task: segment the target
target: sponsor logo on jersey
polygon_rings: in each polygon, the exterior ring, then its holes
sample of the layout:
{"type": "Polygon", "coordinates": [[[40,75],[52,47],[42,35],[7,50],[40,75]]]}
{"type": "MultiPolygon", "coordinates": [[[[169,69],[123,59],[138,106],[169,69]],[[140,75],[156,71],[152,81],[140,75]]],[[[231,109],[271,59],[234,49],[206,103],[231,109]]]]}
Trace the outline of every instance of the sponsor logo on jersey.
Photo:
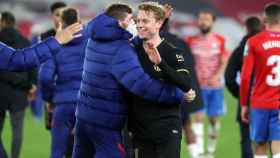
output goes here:
{"type": "Polygon", "coordinates": [[[156,65],[154,65],[154,69],[156,72],[160,72],[162,70],[156,65]]]}
{"type": "Polygon", "coordinates": [[[184,58],[183,55],[179,54],[176,54],[177,61],[180,62],[184,62],[184,58]]]}

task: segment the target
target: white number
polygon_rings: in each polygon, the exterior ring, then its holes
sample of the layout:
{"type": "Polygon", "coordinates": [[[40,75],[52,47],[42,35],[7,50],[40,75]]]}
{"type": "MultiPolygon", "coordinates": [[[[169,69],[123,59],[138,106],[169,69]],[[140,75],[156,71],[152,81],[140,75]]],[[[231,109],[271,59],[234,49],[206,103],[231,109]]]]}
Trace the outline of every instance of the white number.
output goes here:
{"type": "Polygon", "coordinates": [[[270,86],[279,86],[280,84],[280,56],[278,55],[272,55],[272,56],[268,58],[267,65],[267,66],[271,66],[275,65],[272,69],[272,74],[267,76],[266,81],[266,83],[270,86]]]}

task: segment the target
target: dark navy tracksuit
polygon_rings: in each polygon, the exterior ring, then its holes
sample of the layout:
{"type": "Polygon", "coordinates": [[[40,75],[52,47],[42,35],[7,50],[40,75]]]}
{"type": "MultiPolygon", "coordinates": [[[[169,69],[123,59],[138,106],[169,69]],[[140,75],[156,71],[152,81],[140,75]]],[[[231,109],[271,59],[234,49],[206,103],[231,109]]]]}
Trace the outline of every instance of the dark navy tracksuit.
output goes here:
{"type": "MultiPolygon", "coordinates": [[[[225,73],[225,82],[227,87],[229,91],[235,98],[239,99],[239,86],[240,86],[236,79],[241,70],[243,62],[243,54],[246,43],[246,42],[249,38],[250,37],[254,35],[255,34],[248,34],[241,40],[240,44],[233,52],[229,60],[225,73]]],[[[239,123],[240,129],[240,134],[241,140],[240,138],[241,153],[241,157],[244,158],[253,158],[253,152],[251,144],[249,128],[249,124],[242,122],[241,117],[241,106],[238,102],[237,113],[237,122],[239,123]]]]}
{"type": "Polygon", "coordinates": [[[69,43],[63,46],[57,55],[50,59],[41,66],[39,73],[39,82],[41,87],[43,99],[47,101],[53,102],[55,106],[54,111],[54,115],[52,127],[51,132],[52,137],[51,150],[51,158],[63,158],[65,154],[70,135],[73,130],[75,122],[75,113],[77,100],[77,96],[80,86],[82,75],[84,56],[84,49],[86,45],[87,39],[85,35],[75,39],[69,43]]]}
{"type": "Polygon", "coordinates": [[[81,86],[79,94],[79,99],[76,114],[77,120],[75,128],[75,142],[73,156],[75,158],[121,158],[125,156],[124,148],[121,143],[121,130],[124,126],[127,116],[127,109],[124,96],[124,88],[133,93],[146,99],[162,102],[173,103],[180,103],[183,96],[182,91],[172,86],[163,84],[159,81],[151,79],[143,70],[139,62],[134,48],[130,44],[128,39],[132,37],[128,32],[120,27],[117,20],[104,14],[101,14],[91,21],[87,28],[88,34],[91,36],[86,47],[86,52],[81,86]]]}

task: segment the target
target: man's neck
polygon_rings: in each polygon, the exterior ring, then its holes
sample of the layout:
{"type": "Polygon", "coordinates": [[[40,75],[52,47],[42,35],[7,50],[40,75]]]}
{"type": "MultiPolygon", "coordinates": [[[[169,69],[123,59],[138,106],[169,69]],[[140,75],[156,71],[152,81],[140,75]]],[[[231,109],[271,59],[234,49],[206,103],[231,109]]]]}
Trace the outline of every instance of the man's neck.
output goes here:
{"type": "Polygon", "coordinates": [[[201,33],[202,36],[206,37],[212,34],[212,31],[209,32],[205,34],[201,33]]]}
{"type": "Polygon", "coordinates": [[[266,28],[267,31],[275,32],[279,32],[280,34],[280,24],[277,24],[273,25],[267,25],[266,28]]]}
{"type": "Polygon", "coordinates": [[[158,47],[162,41],[161,36],[160,38],[159,34],[156,35],[150,39],[149,39],[145,42],[148,42],[152,44],[156,47],[158,47]]]}

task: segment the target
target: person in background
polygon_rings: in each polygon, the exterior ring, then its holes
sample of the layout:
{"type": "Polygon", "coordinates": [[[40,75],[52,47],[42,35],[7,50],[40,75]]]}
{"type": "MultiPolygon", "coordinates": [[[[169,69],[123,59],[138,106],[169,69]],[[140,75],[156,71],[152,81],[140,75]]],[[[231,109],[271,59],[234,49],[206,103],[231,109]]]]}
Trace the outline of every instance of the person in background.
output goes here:
{"type": "MultiPolygon", "coordinates": [[[[25,109],[28,104],[27,98],[28,94],[31,90],[34,82],[34,77],[33,79],[30,71],[26,72],[8,72],[2,71],[0,74],[0,87],[1,91],[0,96],[1,103],[0,104],[0,134],[2,134],[6,113],[9,112],[11,121],[12,129],[12,135],[11,158],[19,158],[20,154],[23,137],[23,129],[24,117],[25,109]]],[[[0,25],[1,29],[0,34],[0,41],[6,44],[11,47],[16,48],[23,48],[29,46],[30,42],[24,37],[20,33],[17,29],[15,25],[16,24],[16,20],[13,14],[9,12],[2,12],[1,14],[0,25]]],[[[7,158],[7,155],[3,145],[2,139],[0,139],[0,157],[7,158]]]]}
{"type": "Polygon", "coordinates": [[[43,40],[51,36],[55,36],[56,32],[59,27],[60,20],[61,16],[61,11],[66,7],[67,7],[66,3],[58,1],[59,2],[53,2],[55,3],[51,4],[50,9],[51,15],[53,22],[53,28],[50,29],[43,33],[39,36],[39,41],[43,40]]]}
{"type": "MultiPolygon", "coordinates": [[[[81,24],[77,23],[74,24],[62,30],[61,27],[58,30],[55,36],[56,37],[51,37],[41,42],[42,43],[35,44],[29,47],[25,47],[22,49],[14,49],[1,42],[0,43],[0,70],[3,71],[25,71],[30,70],[37,67],[42,63],[56,55],[60,49],[62,45],[67,43],[73,39],[80,36],[79,32],[82,28],[81,24]]],[[[4,151],[0,148],[0,153],[4,151]]]]}
{"type": "Polygon", "coordinates": [[[245,45],[243,63],[241,73],[240,93],[241,114],[241,118],[244,123],[249,123],[250,129],[250,137],[254,147],[254,158],[268,158],[271,154],[273,158],[280,158],[280,122],[279,117],[280,93],[280,70],[279,72],[280,62],[280,3],[271,3],[266,5],[264,11],[265,30],[248,39],[245,45]],[[251,87],[252,75],[255,76],[251,87]]]}
{"type": "MultiPolygon", "coordinates": [[[[229,59],[229,60],[225,73],[225,82],[228,89],[232,96],[233,96],[238,99],[239,99],[239,91],[240,75],[243,62],[243,55],[245,46],[248,39],[253,36],[260,32],[262,28],[262,24],[259,18],[257,17],[249,17],[245,22],[247,33],[242,39],[239,45],[233,52],[229,59]]],[[[241,151],[241,157],[244,158],[253,158],[253,153],[251,143],[249,130],[249,126],[248,124],[241,121],[241,107],[239,102],[238,101],[237,112],[237,121],[239,125],[240,130],[240,134],[241,140],[240,139],[241,151]]]]}
{"type": "Polygon", "coordinates": [[[204,107],[205,108],[195,113],[196,119],[194,125],[194,131],[197,137],[197,147],[199,155],[204,153],[204,130],[203,126],[204,120],[204,112],[207,114],[209,123],[208,130],[208,143],[207,150],[208,154],[213,155],[216,149],[216,145],[218,136],[218,132],[220,128],[219,117],[224,114],[224,90],[222,81],[223,75],[227,62],[228,57],[228,53],[225,48],[225,38],[218,34],[213,32],[213,26],[216,19],[215,15],[212,11],[208,10],[201,10],[198,16],[198,26],[200,30],[200,33],[194,36],[187,38],[186,41],[191,48],[196,63],[195,67],[201,90],[204,107]]]}
{"type": "MultiPolygon", "coordinates": [[[[43,102],[40,89],[40,85],[38,86],[34,85],[34,90],[33,88],[34,94],[36,99],[31,103],[32,112],[33,112],[35,116],[41,116],[43,112],[43,107],[45,107],[45,123],[46,129],[51,129],[51,125],[53,108],[51,104],[46,104],[46,106],[44,106],[44,102],[43,102]]],[[[51,14],[51,16],[53,23],[53,27],[45,32],[39,35],[36,40],[34,40],[32,41],[37,43],[48,38],[49,37],[54,37],[59,26],[61,10],[67,6],[66,3],[59,1],[58,1],[51,4],[49,9],[51,14]]]]}
{"type": "MultiPolygon", "coordinates": [[[[75,113],[78,96],[78,91],[80,87],[81,82],[85,49],[87,38],[86,34],[80,37],[75,39],[62,47],[60,51],[56,56],[42,64],[39,73],[39,83],[41,87],[43,99],[50,104],[55,104],[51,133],[52,137],[51,150],[51,158],[63,158],[66,153],[66,150],[69,143],[73,144],[71,137],[73,132],[75,121],[75,113]]],[[[61,16],[61,20],[63,28],[80,21],[79,15],[77,10],[72,8],[66,8],[62,10],[61,16]]]]}

